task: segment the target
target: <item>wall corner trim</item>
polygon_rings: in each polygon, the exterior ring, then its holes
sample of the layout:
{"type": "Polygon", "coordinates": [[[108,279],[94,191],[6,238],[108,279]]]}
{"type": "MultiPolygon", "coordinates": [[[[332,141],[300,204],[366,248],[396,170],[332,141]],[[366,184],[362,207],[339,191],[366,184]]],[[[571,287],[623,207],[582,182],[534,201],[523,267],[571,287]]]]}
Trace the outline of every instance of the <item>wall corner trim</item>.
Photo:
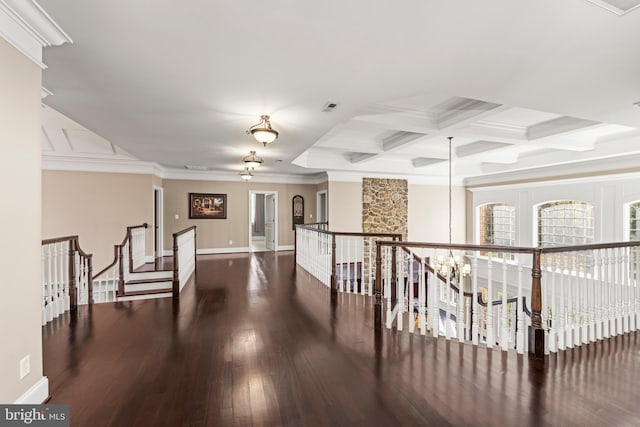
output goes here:
{"type": "Polygon", "coordinates": [[[48,379],[45,375],[31,387],[15,401],[14,404],[41,404],[45,402],[49,397],[49,384],[48,379]]]}

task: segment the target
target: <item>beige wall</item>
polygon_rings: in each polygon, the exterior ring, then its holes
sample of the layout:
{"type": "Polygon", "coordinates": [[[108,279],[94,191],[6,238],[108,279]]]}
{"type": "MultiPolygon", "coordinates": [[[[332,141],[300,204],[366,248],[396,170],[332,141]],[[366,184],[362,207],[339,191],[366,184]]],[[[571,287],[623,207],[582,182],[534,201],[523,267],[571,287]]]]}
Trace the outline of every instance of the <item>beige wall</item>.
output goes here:
{"type": "Polygon", "coordinates": [[[313,222],[316,214],[316,184],[275,184],[248,182],[206,181],[178,180],[166,179],[163,181],[164,195],[164,248],[169,251],[172,247],[172,233],[193,225],[197,225],[197,249],[214,249],[247,248],[249,232],[249,191],[274,191],[278,193],[278,246],[292,246],[294,242],[294,233],[292,229],[292,198],[298,194],[304,198],[305,206],[305,222],[313,222]],[[188,219],[188,193],[206,193],[227,194],[227,219],[188,219]],[[313,213],[313,218],[308,217],[313,213]]]}
{"type": "Polygon", "coordinates": [[[0,144],[0,193],[4,201],[0,216],[0,221],[3,225],[3,244],[0,248],[0,269],[2,273],[0,307],[0,334],[2,342],[0,352],[0,403],[13,403],[32,386],[42,378],[41,291],[40,274],[41,206],[40,194],[41,190],[40,172],[41,158],[40,128],[41,124],[41,69],[0,38],[0,144]],[[20,381],[19,375],[19,362],[26,355],[30,356],[31,373],[20,381]]]}
{"type": "Polygon", "coordinates": [[[328,186],[329,227],[331,231],[354,232],[362,232],[362,182],[345,182],[329,181],[328,186]]]}
{"type": "MultiPolygon", "coordinates": [[[[409,184],[409,210],[408,214],[409,232],[409,240],[421,242],[448,242],[449,238],[448,225],[448,186],[432,186],[409,184]]],[[[466,235],[466,196],[464,187],[452,187],[452,243],[465,243],[466,235]]]]}
{"type": "Polygon", "coordinates": [[[79,235],[80,244],[84,251],[94,255],[94,272],[98,272],[113,260],[113,246],[122,242],[125,235],[127,226],[148,223],[147,236],[147,255],[153,255],[153,204],[152,175],[144,174],[130,174],[62,171],[42,171],[42,233],[44,239],[68,235],[79,235]]]}

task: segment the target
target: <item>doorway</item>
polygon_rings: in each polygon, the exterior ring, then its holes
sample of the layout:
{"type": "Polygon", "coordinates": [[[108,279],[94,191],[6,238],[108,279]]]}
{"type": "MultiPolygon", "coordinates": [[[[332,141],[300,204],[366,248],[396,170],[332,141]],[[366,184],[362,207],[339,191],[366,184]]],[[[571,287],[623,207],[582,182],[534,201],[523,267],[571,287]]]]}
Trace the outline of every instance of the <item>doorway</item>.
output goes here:
{"type": "Polygon", "coordinates": [[[317,209],[316,222],[320,223],[327,222],[327,190],[317,191],[317,205],[316,203],[317,209]]]}
{"type": "Polygon", "coordinates": [[[153,189],[154,195],[154,227],[153,231],[154,235],[154,258],[157,259],[163,257],[163,188],[154,185],[153,189]]]}
{"type": "Polygon", "coordinates": [[[278,194],[274,191],[249,191],[249,252],[276,251],[278,246],[278,194]]]}

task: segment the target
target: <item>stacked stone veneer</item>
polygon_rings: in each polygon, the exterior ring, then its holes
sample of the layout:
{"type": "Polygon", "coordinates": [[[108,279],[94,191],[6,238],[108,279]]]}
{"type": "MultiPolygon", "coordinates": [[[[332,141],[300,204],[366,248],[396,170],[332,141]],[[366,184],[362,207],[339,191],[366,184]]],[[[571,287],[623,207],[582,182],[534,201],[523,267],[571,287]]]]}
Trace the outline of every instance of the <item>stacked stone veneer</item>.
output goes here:
{"type": "MultiPolygon", "coordinates": [[[[401,234],[403,240],[407,240],[408,230],[408,180],[394,179],[363,178],[362,187],[363,208],[362,215],[363,233],[396,233],[401,234]]],[[[369,239],[364,239],[364,278],[365,286],[369,286],[369,278],[375,277],[374,271],[369,272],[369,253],[375,259],[375,246],[368,247],[372,244],[369,239]]]]}

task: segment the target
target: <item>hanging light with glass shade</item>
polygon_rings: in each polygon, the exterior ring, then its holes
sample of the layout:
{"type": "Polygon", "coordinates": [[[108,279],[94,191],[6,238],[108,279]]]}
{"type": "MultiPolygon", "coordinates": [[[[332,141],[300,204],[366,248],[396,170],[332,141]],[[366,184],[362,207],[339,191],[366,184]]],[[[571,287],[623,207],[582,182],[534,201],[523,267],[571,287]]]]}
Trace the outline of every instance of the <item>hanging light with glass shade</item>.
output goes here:
{"type": "Polygon", "coordinates": [[[269,115],[262,115],[260,123],[252,126],[246,131],[247,134],[251,134],[257,141],[263,143],[265,146],[270,143],[274,141],[278,138],[279,133],[273,129],[271,124],[269,115]]]}
{"type": "Polygon", "coordinates": [[[253,175],[250,170],[246,167],[245,168],[240,174],[241,178],[246,182],[252,179],[253,175]]]}
{"type": "Polygon", "coordinates": [[[263,163],[263,159],[259,157],[256,156],[256,151],[250,151],[250,155],[246,157],[243,158],[243,161],[246,169],[247,168],[253,170],[257,168],[263,163]]]}

